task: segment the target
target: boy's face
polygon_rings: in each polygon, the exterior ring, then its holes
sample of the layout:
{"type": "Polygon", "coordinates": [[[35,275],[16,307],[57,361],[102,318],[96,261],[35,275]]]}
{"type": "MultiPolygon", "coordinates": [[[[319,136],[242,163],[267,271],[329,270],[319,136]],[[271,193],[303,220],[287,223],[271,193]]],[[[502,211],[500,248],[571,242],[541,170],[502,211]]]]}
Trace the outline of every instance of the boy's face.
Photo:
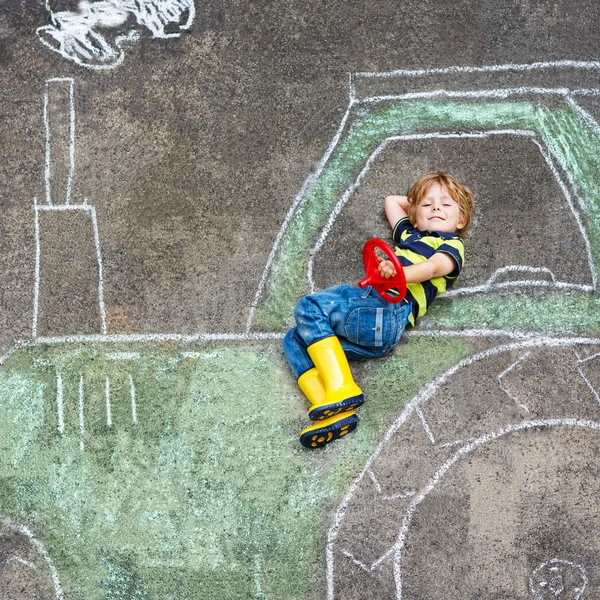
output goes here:
{"type": "Polygon", "coordinates": [[[424,196],[417,206],[415,224],[416,228],[422,231],[438,231],[450,233],[454,232],[458,229],[464,227],[465,221],[460,212],[459,206],[449,195],[446,189],[442,187],[437,183],[432,183],[428,188],[424,196]]]}

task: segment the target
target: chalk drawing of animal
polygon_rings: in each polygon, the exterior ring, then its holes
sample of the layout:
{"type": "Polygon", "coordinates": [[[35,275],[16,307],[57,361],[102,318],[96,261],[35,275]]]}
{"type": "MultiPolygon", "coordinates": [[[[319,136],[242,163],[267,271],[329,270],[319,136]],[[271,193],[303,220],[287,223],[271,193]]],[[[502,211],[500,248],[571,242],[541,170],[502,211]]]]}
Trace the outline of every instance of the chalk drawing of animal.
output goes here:
{"type": "Polygon", "coordinates": [[[195,16],[195,7],[194,0],[101,0],[93,2],[82,1],[75,5],[72,1],[52,2],[48,0],[46,4],[51,24],[37,28],[38,39],[47,47],[65,58],[85,67],[93,69],[110,69],[120,65],[124,58],[123,43],[136,41],[140,37],[131,20],[149,31],[154,38],[166,38],[179,37],[182,31],[188,30],[192,26],[195,16]]]}

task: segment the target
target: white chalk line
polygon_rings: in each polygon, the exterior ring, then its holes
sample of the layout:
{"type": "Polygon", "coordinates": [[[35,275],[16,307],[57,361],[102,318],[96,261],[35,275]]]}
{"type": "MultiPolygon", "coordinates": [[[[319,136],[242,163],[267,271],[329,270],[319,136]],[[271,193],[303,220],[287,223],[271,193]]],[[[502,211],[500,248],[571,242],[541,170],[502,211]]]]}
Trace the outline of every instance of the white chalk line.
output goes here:
{"type": "Polygon", "coordinates": [[[464,456],[472,452],[481,446],[509,434],[541,427],[546,428],[564,426],[585,428],[600,431],[600,423],[585,420],[571,419],[543,419],[514,424],[498,431],[487,434],[479,438],[470,444],[462,448],[433,475],[426,486],[415,498],[408,507],[400,529],[398,538],[395,545],[394,574],[396,585],[396,600],[402,600],[402,553],[406,536],[412,520],[417,508],[435,487],[440,483],[451,468],[464,456]]]}
{"type": "Polygon", "coordinates": [[[108,376],[105,380],[105,389],[106,411],[106,421],[108,427],[112,427],[111,402],[110,393],[110,385],[108,376]]]}
{"type": "Polygon", "coordinates": [[[447,442],[439,445],[440,448],[444,448],[451,447],[457,445],[463,445],[469,442],[474,438],[470,439],[464,440],[456,440],[451,442],[447,442]]]}
{"type": "MultiPolygon", "coordinates": [[[[382,496],[383,500],[387,500],[391,501],[399,499],[404,499],[412,496],[417,492],[409,492],[398,494],[382,496]]],[[[375,488],[378,494],[382,495],[383,491],[382,487],[373,471],[370,469],[368,469],[367,473],[372,481],[375,488]]]]}
{"type": "Polygon", "coordinates": [[[596,353],[591,356],[587,357],[583,359],[579,359],[578,362],[587,362],[592,360],[598,357],[600,357],[600,352],[598,353],[596,353]]]}
{"type": "MultiPolygon", "coordinates": [[[[164,334],[137,334],[91,335],[34,337],[30,339],[13,341],[10,347],[0,359],[0,365],[3,365],[10,356],[20,349],[42,346],[53,346],[71,344],[98,343],[137,343],[176,342],[184,344],[220,341],[227,342],[278,341],[284,339],[285,333],[258,333],[230,332],[212,334],[200,333],[187,335],[174,333],[164,334]]],[[[504,337],[509,339],[522,340],[540,339],[540,331],[501,330],[497,329],[486,330],[468,329],[447,329],[423,328],[404,332],[403,337],[470,337],[483,338],[504,337]]],[[[565,332],[561,332],[554,336],[557,340],[565,332]]],[[[209,354],[206,358],[212,358],[218,354],[209,354]]],[[[545,337],[551,338],[553,335],[544,333],[545,337]]],[[[181,357],[185,357],[189,353],[183,352],[181,357]]],[[[199,353],[190,353],[195,355],[199,353]]]]}
{"type": "Polygon", "coordinates": [[[334,600],[334,544],[342,524],[349,503],[362,480],[382,451],[394,435],[407,420],[416,408],[431,398],[434,394],[450,377],[463,368],[487,358],[504,352],[539,347],[569,347],[579,345],[600,345],[600,338],[561,338],[539,337],[532,339],[525,339],[518,342],[504,344],[484,351],[462,361],[423,387],[420,391],[406,406],[400,415],[390,427],[375,450],[349,487],[347,492],[335,512],[329,532],[326,548],[327,592],[327,600],[334,600]]]}
{"type": "Polygon", "coordinates": [[[35,210],[40,211],[58,212],[71,211],[83,211],[89,213],[93,212],[93,207],[85,201],[81,204],[54,204],[34,206],[35,210]]]}
{"type": "Polygon", "coordinates": [[[363,570],[368,573],[370,572],[370,568],[368,568],[365,564],[358,560],[349,552],[343,549],[340,549],[340,552],[349,559],[357,566],[363,570]]]}
{"type": "MultiPolygon", "coordinates": [[[[578,226],[586,247],[588,256],[588,262],[592,277],[592,286],[594,291],[597,286],[597,278],[590,241],[586,233],[585,227],[580,217],[579,213],[575,208],[570,192],[560,176],[552,158],[539,139],[532,139],[533,143],[538,147],[561,189],[575,219],[578,226]]],[[[571,185],[575,190],[575,183],[567,170],[564,170],[571,185]]]]}
{"type": "Polygon", "coordinates": [[[107,334],[106,315],[103,292],[103,272],[102,257],[100,245],[98,227],[95,208],[91,206],[90,216],[91,215],[93,229],[94,239],[98,269],[98,300],[101,319],[102,334],[107,334]]]}
{"type": "Polygon", "coordinates": [[[376,490],[380,494],[382,493],[382,489],[375,475],[371,469],[370,468],[367,472],[367,473],[372,481],[376,490]]]}
{"type": "Polygon", "coordinates": [[[357,566],[369,574],[370,574],[378,570],[381,565],[388,561],[390,557],[394,554],[395,548],[394,544],[389,549],[369,566],[364,563],[356,558],[352,553],[344,549],[340,549],[339,552],[348,558],[357,566]]]}
{"type": "MultiPolygon", "coordinates": [[[[535,284],[540,285],[556,287],[563,287],[567,288],[572,287],[580,289],[583,288],[591,288],[591,286],[587,286],[580,284],[558,283],[556,277],[548,267],[536,267],[520,265],[510,265],[496,269],[486,283],[480,286],[475,286],[458,290],[460,293],[467,289],[470,293],[482,291],[488,291],[495,287],[508,287],[518,285],[523,285],[523,281],[513,281],[503,282],[499,284],[495,284],[496,280],[502,275],[508,273],[537,273],[550,275],[551,282],[544,280],[526,280],[531,281],[535,284]]],[[[451,294],[452,290],[448,293],[451,294]]]]}
{"type": "Polygon", "coordinates": [[[40,238],[39,217],[37,207],[37,198],[34,197],[34,219],[35,241],[35,254],[34,277],[33,311],[32,320],[32,337],[37,338],[37,324],[39,308],[40,276],[40,238]]]}
{"type": "Polygon", "coordinates": [[[489,279],[487,284],[491,284],[501,275],[508,272],[519,272],[538,273],[549,274],[551,278],[552,282],[556,282],[556,278],[553,272],[549,268],[545,267],[537,267],[514,265],[498,268],[489,279]]]}
{"type": "Polygon", "coordinates": [[[45,128],[45,167],[44,171],[45,187],[45,198],[47,204],[51,204],[50,175],[50,128],[48,116],[48,104],[49,100],[47,90],[48,85],[46,81],[45,86],[45,90],[43,102],[43,120],[45,128]]]}
{"type": "Polygon", "coordinates": [[[15,562],[19,564],[21,564],[33,570],[37,570],[37,567],[32,563],[18,556],[13,554],[3,562],[5,563],[3,564],[7,565],[13,562],[15,562]]]}
{"type": "Polygon", "coordinates": [[[427,100],[438,99],[454,99],[458,98],[465,99],[500,99],[505,100],[512,96],[538,95],[541,96],[561,96],[565,98],[569,96],[595,96],[600,95],[600,88],[584,88],[578,89],[556,88],[521,87],[517,88],[494,89],[475,91],[453,91],[441,89],[423,92],[414,92],[399,94],[390,94],[363,98],[356,102],[368,104],[372,104],[396,101],[427,100]]]}
{"type": "Polygon", "coordinates": [[[63,395],[63,388],[62,375],[57,375],[56,392],[57,414],[58,429],[59,433],[64,434],[64,418],[63,395]]]}
{"type": "Polygon", "coordinates": [[[597,390],[596,390],[588,379],[582,371],[581,368],[578,368],[578,372],[591,391],[599,405],[600,405],[600,396],[597,390]]]}
{"type": "Polygon", "coordinates": [[[112,361],[138,361],[141,357],[140,353],[136,352],[118,352],[116,353],[106,353],[105,358],[112,361]]]}
{"type": "Polygon", "coordinates": [[[354,73],[350,72],[348,74],[348,86],[349,100],[349,104],[352,105],[357,101],[356,96],[355,78],[354,73]]]}
{"type": "Polygon", "coordinates": [[[74,81],[71,80],[69,89],[70,115],[70,134],[69,147],[70,165],[68,182],[67,187],[67,198],[66,200],[67,204],[70,202],[72,194],[74,174],[75,164],[75,118],[74,95],[74,81]]]}
{"type": "MultiPolygon", "coordinates": [[[[543,600],[543,598],[536,592],[534,582],[534,576],[540,571],[553,564],[567,565],[575,569],[578,569],[583,581],[583,584],[581,588],[576,588],[573,590],[569,589],[568,591],[576,591],[577,593],[573,600],[579,600],[587,587],[589,582],[586,570],[583,566],[570,561],[558,559],[554,559],[543,562],[531,575],[529,581],[529,589],[536,600],[543,600]]],[[[558,594],[551,590],[554,596],[558,596],[563,590],[559,590],[558,594]]],[[[560,569],[554,567],[549,570],[557,572],[560,569]]]]}
{"type": "Polygon", "coordinates": [[[106,335],[100,334],[38,337],[33,340],[21,342],[25,345],[56,345],[76,343],[84,343],[145,342],[165,342],[170,341],[184,343],[215,341],[247,341],[280,340],[284,338],[285,333],[216,333],[210,334],[206,333],[188,334],[172,334],[116,334],[106,335]]]}
{"type": "Polygon", "coordinates": [[[136,392],[132,376],[130,373],[128,376],[130,384],[131,406],[132,417],[132,421],[135,425],[138,422],[137,413],[136,392]]]}
{"type": "Polygon", "coordinates": [[[57,569],[55,567],[53,562],[45,549],[43,544],[34,536],[31,530],[24,526],[15,526],[4,522],[4,529],[13,532],[19,533],[24,535],[32,542],[43,557],[49,568],[55,593],[55,600],[64,600],[64,594],[61,585],[57,569]]]}
{"type": "Polygon", "coordinates": [[[254,558],[254,591],[253,598],[258,600],[265,597],[262,588],[261,579],[262,581],[262,563],[260,554],[256,554],[254,558]]]}
{"type": "Polygon", "coordinates": [[[188,351],[190,352],[181,352],[181,357],[185,359],[192,359],[207,360],[219,357],[219,353],[215,352],[206,353],[202,352],[188,351]]]}
{"type": "MultiPolygon", "coordinates": [[[[542,287],[559,290],[576,290],[586,292],[592,292],[596,290],[595,286],[582,284],[578,284],[563,282],[552,282],[540,280],[528,280],[524,279],[491,284],[485,284],[478,286],[474,286],[455,289],[450,290],[444,294],[447,298],[457,296],[491,292],[514,287],[542,287]]],[[[511,270],[520,271],[526,268],[519,265],[511,270]]]]}
{"type": "Polygon", "coordinates": [[[416,407],[416,412],[422,424],[424,430],[426,434],[432,445],[435,445],[435,438],[422,412],[420,407],[416,407]]]}
{"type": "Polygon", "coordinates": [[[391,136],[383,140],[367,160],[365,165],[352,185],[348,187],[333,209],[314,246],[310,249],[307,270],[307,279],[311,292],[315,292],[315,284],[313,275],[315,258],[323,246],[343,208],[361,184],[375,161],[391,142],[397,142],[430,139],[476,138],[483,139],[498,135],[510,135],[528,138],[535,143],[555,178],[575,219],[583,239],[587,254],[589,268],[593,284],[589,285],[557,281],[551,270],[545,267],[537,267],[514,265],[502,267],[496,270],[485,284],[451,290],[445,293],[446,297],[487,292],[513,287],[547,287],[559,290],[578,290],[587,292],[595,290],[597,284],[591,247],[584,226],[574,205],[570,194],[550,156],[545,152],[534,131],[528,130],[501,129],[497,130],[470,132],[435,132],[424,134],[416,134],[391,136]],[[496,279],[504,272],[519,272],[549,273],[553,281],[526,280],[495,283],[496,279]]]}
{"type": "Polygon", "coordinates": [[[79,384],[79,400],[78,405],[79,411],[79,420],[80,442],[80,450],[83,451],[84,449],[84,436],[85,432],[84,411],[84,383],[83,376],[81,374],[79,384]]]}
{"type": "Polygon", "coordinates": [[[566,99],[568,103],[580,116],[590,129],[592,129],[596,134],[600,135],[600,126],[590,113],[588,112],[570,96],[567,96],[566,99]]]}
{"type": "Polygon", "coordinates": [[[528,407],[524,404],[518,401],[518,399],[511,394],[504,386],[502,382],[503,377],[515,368],[519,364],[528,357],[532,352],[528,351],[499,375],[498,375],[497,379],[500,389],[520,408],[526,411],[526,412],[530,412],[528,407]]]}
{"type": "Polygon", "coordinates": [[[70,162],[68,180],[67,178],[66,205],[70,203],[72,192],[74,175],[75,155],[75,118],[74,95],[74,80],[71,78],[51,78],[45,81],[44,104],[43,116],[46,135],[45,175],[46,197],[46,201],[48,205],[53,204],[52,200],[50,184],[51,170],[51,137],[49,116],[48,112],[49,96],[49,83],[69,83],[69,156],[70,162]]]}
{"type": "Polygon", "coordinates": [[[354,100],[351,100],[338,129],[334,137],[327,148],[314,173],[310,173],[304,181],[302,187],[296,196],[288,212],[276,237],[265,266],[253,301],[250,310],[247,322],[246,332],[250,331],[254,317],[255,312],[267,282],[268,277],[276,254],[284,235],[299,207],[303,204],[312,188],[324,169],[340,139],[344,130],[354,104],[354,100]]]}
{"type": "Polygon", "coordinates": [[[399,493],[401,494],[396,494],[385,496],[383,496],[383,500],[390,501],[401,499],[405,499],[413,496],[417,493],[414,491],[409,491],[411,492],[399,493]]]}
{"type": "Polygon", "coordinates": [[[454,66],[442,68],[408,70],[402,69],[385,72],[356,72],[352,75],[356,78],[375,78],[418,77],[436,75],[464,73],[488,73],[510,71],[528,71],[561,67],[565,67],[586,70],[593,70],[600,69],[600,61],[560,60],[562,61],[540,61],[532,63],[507,63],[499,65],[473,66],[454,66]]]}
{"type": "MultiPolygon", "coordinates": [[[[493,329],[489,330],[469,329],[458,330],[430,328],[420,326],[420,328],[408,330],[403,333],[403,337],[420,337],[424,336],[431,337],[506,337],[512,339],[523,340],[540,338],[540,331],[526,331],[493,329]]],[[[559,333],[554,337],[559,337],[563,334],[559,333]]],[[[547,334],[548,337],[553,337],[547,334]]]]}

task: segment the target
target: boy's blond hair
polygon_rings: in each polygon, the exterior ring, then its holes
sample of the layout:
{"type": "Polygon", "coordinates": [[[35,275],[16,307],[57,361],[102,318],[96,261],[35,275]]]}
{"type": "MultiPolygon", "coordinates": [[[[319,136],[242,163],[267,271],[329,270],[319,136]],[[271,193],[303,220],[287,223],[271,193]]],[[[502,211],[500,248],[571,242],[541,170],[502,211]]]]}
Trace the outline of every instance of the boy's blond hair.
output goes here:
{"type": "Polygon", "coordinates": [[[460,213],[465,222],[464,226],[455,232],[462,238],[471,224],[474,207],[474,196],[468,187],[460,183],[453,175],[443,172],[434,172],[425,174],[414,183],[408,192],[407,197],[409,202],[407,212],[410,221],[414,225],[416,218],[417,207],[419,203],[425,195],[430,185],[437,183],[442,187],[446,189],[448,194],[459,206],[460,213]]]}

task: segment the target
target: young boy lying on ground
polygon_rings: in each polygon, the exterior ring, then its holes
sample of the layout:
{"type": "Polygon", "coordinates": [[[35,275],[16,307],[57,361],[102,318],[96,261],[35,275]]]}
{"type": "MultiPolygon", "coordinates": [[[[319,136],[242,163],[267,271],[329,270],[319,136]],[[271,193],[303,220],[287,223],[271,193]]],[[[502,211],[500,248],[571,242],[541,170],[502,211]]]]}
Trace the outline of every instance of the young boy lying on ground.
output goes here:
{"type": "MultiPolygon", "coordinates": [[[[295,310],[296,326],[286,334],[283,344],[284,352],[303,392],[310,402],[309,417],[317,422],[300,433],[300,441],[307,448],[321,447],[355,429],[359,421],[354,409],[364,403],[363,393],[353,380],[347,359],[359,359],[384,355],[398,343],[406,326],[423,316],[435,298],[452,287],[462,269],[464,261],[464,248],[462,238],[470,225],[474,206],[474,197],[470,190],[450,174],[440,172],[423,175],[410,189],[407,196],[388,196],[385,200],[385,212],[393,232],[396,253],[403,267],[407,284],[406,298],[398,304],[389,303],[370,286],[363,289],[347,284],[337,285],[299,299],[295,310]]],[[[381,260],[378,267],[380,274],[387,279],[397,274],[391,260],[381,260]]],[[[398,290],[392,287],[387,293],[398,295],[398,290]]]]}

